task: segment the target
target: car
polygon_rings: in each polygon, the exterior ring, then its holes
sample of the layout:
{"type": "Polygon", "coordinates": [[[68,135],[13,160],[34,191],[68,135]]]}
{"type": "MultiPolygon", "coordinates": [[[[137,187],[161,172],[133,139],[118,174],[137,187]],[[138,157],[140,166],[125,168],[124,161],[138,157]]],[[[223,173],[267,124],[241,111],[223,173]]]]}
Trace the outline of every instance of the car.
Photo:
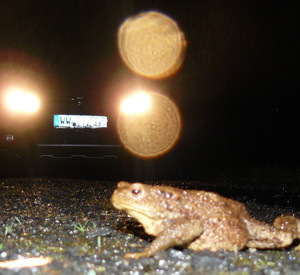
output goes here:
{"type": "Polygon", "coordinates": [[[87,162],[105,160],[117,161],[124,157],[124,151],[119,141],[116,128],[115,117],[106,105],[98,103],[93,96],[69,96],[73,93],[66,93],[62,96],[43,97],[38,94],[31,93],[27,91],[19,89],[12,89],[7,92],[2,94],[0,142],[0,151],[3,161],[7,163],[9,160],[13,163],[21,162],[27,164],[32,171],[36,165],[44,164],[44,167],[51,163],[60,163],[60,166],[68,162],[87,162]]]}

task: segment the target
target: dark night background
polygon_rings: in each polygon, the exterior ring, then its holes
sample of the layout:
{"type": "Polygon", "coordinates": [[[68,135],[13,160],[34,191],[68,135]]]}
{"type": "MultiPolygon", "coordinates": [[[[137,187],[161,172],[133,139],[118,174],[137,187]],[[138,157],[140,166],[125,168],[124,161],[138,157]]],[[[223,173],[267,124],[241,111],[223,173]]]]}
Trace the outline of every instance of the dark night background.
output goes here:
{"type": "Polygon", "coordinates": [[[239,167],[255,165],[297,166],[299,162],[300,137],[299,124],[299,33],[299,18],[300,10],[298,1],[252,1],[248,0],[190,1],[141,1],[137,0],[115,1],[37,1],[1,0],[0,5],[0,52],[13,51],[26,66],[27,55],[46,72],[46,76],[55,88],[53,95],[63,93],[93,95],[101,93],[109,106],[113,105],[119,91],[113,90],[119,80],[127,77],[139,78],[125,67],[118,54],[117,45],[117,32],[120,25],[126,18],[143,11],[155,10],[165,13],[175,19],[185,34],[188,45],[185,60],[179,72],[170,78],[154,82],[162,88],[177,104],[181,112],[183,123],[183,130],[179,141],[174,150],[154,162],[163,163],[171,170],[184,170],[188,173],[195,173],[208,167],[212,170],[227,167],[239,167]]]}

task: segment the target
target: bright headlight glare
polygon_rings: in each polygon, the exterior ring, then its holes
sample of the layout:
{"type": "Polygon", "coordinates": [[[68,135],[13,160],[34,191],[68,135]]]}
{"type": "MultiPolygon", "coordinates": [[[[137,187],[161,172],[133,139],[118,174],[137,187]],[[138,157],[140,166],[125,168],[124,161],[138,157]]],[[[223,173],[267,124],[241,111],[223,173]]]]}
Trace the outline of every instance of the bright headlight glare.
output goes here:
{"type": "Polygon", "coordinates": [[[151,104],[150,103],[150,97],[145,93],[138,93],[124,100],[121,105],[121,109],[124,113],[129,114],[145,113],[146,112],[149,110],[151,104]]]}
{"type": "Polygon", "coordinates": [[[28,92],[21,90],[16,89],[9,91],[6,98],[6,102],[7,106],[11,111],[25,113],[32,113],[36,112],[39,108],[40,106],[40,102],[39,98],[35,95],[29,92],[28,92]]]}

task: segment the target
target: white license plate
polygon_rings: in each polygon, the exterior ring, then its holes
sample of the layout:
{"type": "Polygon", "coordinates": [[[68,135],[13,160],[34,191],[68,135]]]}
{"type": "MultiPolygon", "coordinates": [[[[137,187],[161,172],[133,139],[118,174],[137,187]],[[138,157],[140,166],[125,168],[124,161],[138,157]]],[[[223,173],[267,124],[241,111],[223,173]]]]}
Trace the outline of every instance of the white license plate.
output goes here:
{"type": "Polygon", "coordinates": [[[107,116],[101,116],[81,115],[73,115],[58,114],[54,115],[54,127],[57,128],[91,128],[89,129],[98,128],[107,128],[107,123],[108,121],[107,116]]]}

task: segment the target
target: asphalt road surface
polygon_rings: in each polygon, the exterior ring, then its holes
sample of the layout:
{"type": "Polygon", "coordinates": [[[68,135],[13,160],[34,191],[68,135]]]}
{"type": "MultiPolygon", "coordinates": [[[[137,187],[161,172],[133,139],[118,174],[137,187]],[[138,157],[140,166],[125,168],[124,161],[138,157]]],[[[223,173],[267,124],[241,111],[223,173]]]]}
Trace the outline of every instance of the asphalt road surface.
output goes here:
{"type": "MultiPolygon", "coordinates": [[[[113,208],[110,202],[110,198],[117,182],[90,180],[51,178],[25,178],[13,179],[0,179],[0,274],[159,274],[296,274],[300,273],[300,253],[294,249],[297,244],[283,250],[261,250],[251,251],[247,249],[235,253],[221,251],[217,253],[212,253],[208,251],[197,252],[187,249],[173,248],[159,252],[155,257],[136,260],[123,259],[125,252],[143,250],[153,238],[145,234],[141,226],[126,214],[113,208]]],[[[266,185],[253,180],[242,179],[238,182],[223,179],[219,181],[160,181],[147,183],[170,185],[188,189],[201,189],[215,191],[225,196],[233,198],[244,203],[254,217],[271,223],[276,216],[288,213],[300,216],[299,199],[299,188],[297,184],[287,189],[283,184],[272,184],[271,180],[266,185]]]]}

